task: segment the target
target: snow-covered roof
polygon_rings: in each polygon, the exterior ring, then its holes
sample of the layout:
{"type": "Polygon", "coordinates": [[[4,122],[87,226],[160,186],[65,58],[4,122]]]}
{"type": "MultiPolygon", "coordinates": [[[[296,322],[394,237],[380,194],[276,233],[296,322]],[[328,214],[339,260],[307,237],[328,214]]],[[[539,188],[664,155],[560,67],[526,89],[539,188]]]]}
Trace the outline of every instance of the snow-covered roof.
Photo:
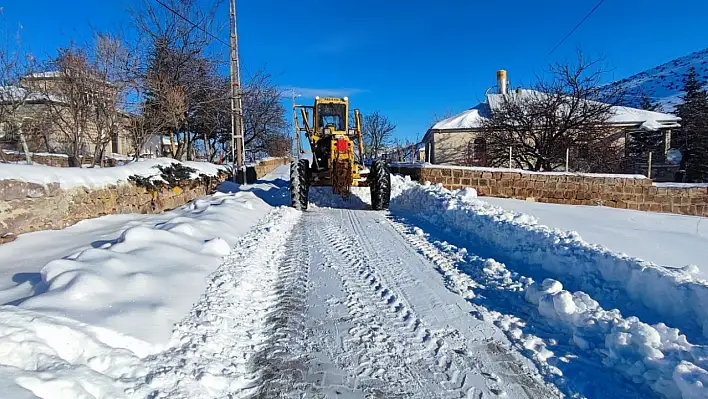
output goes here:
{"type": "Polygon", "coordinates": [[[6,101],[14,101],[23,99],[27,102],[38,101],[45,101],[62,102],[58,96],[50,94],[37,92],[28,92],[28,90],[24,88],[16,86],[0,86],[0,103],[6,101]]]}
{"type": "MultiPolygon", "coordinates": [[[[492,109],[499,109],[503,101],[505,96],[513,96],[516,98],[528,98],[538,96],[544,96],[547,94],[536,91],[523,89],[506,95],[500,94],[487,94],[485,102],[479,104],[474,107],[454,116],[438,122],[432,126],[433,130],[473,129],[482,127],[483,120],[489,117],[492,109]]],[[[608,123],[622,125],[638,125],[642,128],[648,130],[656,130],[660,128],[670,128],[679,127],[680,118],[675,115],[621,106],[614,106],[611,111],[613,115],[609,118],[608,123]]]]}
{"type": "Polygon", "coordinates": [[[474,107],[459,114],[437,122],[437,123],[431,128],[437,130],[460,129],[480,127],[483,119],[487,118],[490,114],[490,109],[488,103],[484,102],[479,104],[474,107]]]}
{"type": "Polygon", "coordinates": [[[52,78],[60,76],[61,72],[59,71],[49,71],[45,72],[42,72],[32,73],[24,77],[29,78],[52,78]]]}

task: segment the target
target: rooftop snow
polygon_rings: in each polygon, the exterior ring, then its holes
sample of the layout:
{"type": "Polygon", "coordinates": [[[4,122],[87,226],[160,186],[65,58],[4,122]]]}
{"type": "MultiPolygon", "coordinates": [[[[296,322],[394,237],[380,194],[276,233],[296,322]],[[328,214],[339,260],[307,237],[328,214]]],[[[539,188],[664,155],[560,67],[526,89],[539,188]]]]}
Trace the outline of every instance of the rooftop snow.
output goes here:
{"type": "Polygon", "coordinates": [[[24,100],[28,102],[37,101],[48,101],[61,102],[61,100],[58,96],[39,92],[28,92],[28,90],[24,88],[16,86],[0,86],[0,102],[24,100]]]}
{"type": "Polygon", "coordinates": [[[32,73],[26,76],[28,78],[52,78],[60,76],[60,71],[49,71],[45,72],[42,72],[32,73]]]}
{"type": "MultiPolygon", "coordinates": [[[[643,110],[629,107],[617,106],[612,107],[613,116],[607,122],[614,124],[639,124],[643,129],[656,130],[661,127],[679,127],[680,118],[674,115],[663,113],[643,110]]],[[[503,100],[504,95],[500,94],[487,94],[485,102],[479,104],[472,108],[452,117],[443,120],[433,125],[432,129],[437,130],[469,129],[482,128],[482,121],[490,115],[492,109],[498,109],[503,100]]],[[[536,91],[523,89],[516,93],[508,94],[520,98],[530,98],[536,96],[543,96],[547,94],[536,91]]]]}

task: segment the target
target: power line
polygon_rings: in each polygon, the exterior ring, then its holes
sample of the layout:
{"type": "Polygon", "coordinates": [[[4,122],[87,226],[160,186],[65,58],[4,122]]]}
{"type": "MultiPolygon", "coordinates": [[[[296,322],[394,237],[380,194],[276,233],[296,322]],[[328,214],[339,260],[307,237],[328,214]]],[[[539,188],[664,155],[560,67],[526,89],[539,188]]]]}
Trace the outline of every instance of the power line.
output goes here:
{"type": "Polygon", "coordinates": [[[549,56],[565,42],[585,21],[603,4],[605,0],[600,0],[591,11],[587,14],[585,16],[567,35],[547,54],[547,58],[549,56]]]}
{"type": "Polygon", "coordinates": [[[183,20],[212,38],[217,41],[228,47],[231,45],[206,30],[200,26],[194,23],[184,16],[160,0],[154,0],[159,4],[183,20]]]}

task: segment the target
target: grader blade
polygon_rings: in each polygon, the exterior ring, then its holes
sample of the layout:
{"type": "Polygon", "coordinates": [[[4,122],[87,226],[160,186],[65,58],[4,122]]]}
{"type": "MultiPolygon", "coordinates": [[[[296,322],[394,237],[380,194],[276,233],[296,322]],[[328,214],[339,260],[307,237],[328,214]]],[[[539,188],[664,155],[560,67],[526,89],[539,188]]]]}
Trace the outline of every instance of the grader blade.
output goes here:
{"type": "Polygon", "coordinates": [[[347,199],[351,196],[352,175],[351,164],[346,160],[336,160],[334,166],[332,173],[332,181],[333,193],[347,199]]]}

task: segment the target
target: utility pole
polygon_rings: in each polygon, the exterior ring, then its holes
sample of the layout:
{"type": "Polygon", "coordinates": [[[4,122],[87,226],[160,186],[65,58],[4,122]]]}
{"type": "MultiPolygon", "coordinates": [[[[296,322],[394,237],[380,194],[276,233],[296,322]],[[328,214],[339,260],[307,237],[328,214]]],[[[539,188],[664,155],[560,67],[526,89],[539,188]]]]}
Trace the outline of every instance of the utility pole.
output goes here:
{"type": "Polygon", "coordinates": [[[300,97],[302,95],[296,94],[295,88],[291,88],[292,96],[293,120],[294,135],[294,139],[296,143],[295,147],[297,152],[297,159],[299,159],[302,152],[301,149],[301,145],[299,137],[298,125],[297,121],[296,102],[296,97],[300,97]]]}
{"type": "Polygon", "coordinates": [[[236,16],[236,0],[230,0],[230,21],[231,29],[230,42],[231,60],[230,65],[231,71],[230,72],[232,90],[231,99],[232,132],[231,137],[231,145],[232,159],[234,166],[234,171],[233,180],[237,183],[238,172],[241,170],[243,178],[243,184],[246,184],[246,172],[244,169],[245,162],[244,161],[244,137],[243,114],[238,51],[237,25],[236,16]]]}

